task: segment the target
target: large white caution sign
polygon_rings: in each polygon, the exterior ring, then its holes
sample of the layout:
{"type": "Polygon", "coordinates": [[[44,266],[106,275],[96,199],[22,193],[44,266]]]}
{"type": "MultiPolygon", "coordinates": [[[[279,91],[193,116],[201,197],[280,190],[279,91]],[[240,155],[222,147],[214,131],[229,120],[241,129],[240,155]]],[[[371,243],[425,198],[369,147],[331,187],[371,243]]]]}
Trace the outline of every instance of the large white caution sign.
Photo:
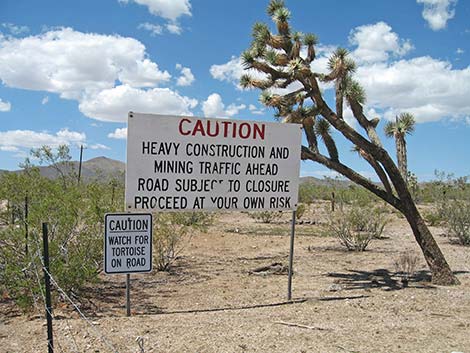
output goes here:
{"type": "Polygon", "coordinates": [[[301,126],[297,124],[285,124],[238,120],[201,118],[130,113],[128,121],[126,181],[125,199],[127,210],[136,209],[170,211],[203,210],[294,210],[297,206],[301,143],[301,126]]]}
{"type": "Polygon", "coordinates": [[[105,215],[104,270],[106,274],[125,273],[150,272],[152,269],[152,214],[131,214],[122,213],[120,214],[107,214],[105,215]]]}

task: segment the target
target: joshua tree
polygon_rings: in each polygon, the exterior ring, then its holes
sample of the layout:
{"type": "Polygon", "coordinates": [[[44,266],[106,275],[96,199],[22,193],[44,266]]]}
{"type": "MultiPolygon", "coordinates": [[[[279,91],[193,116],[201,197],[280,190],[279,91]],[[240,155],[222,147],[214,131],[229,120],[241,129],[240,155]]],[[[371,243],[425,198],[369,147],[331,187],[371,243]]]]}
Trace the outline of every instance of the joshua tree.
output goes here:
{"type": "Polygon", "coordinates": [[[302,124],[309,146],[302,146],[301,158],[319,163],[334,170],[367,189],[394,207],[405,216],[422,251],[432,274],[433,283],[449,285],[460,283],[452,272],[437,244],[416,207],[405,181],[396,165],[382,145],[376,131],[379,119],[368,119],[364,112],[365,92],[353,77],[355,66],[346,49],[338,49],[329,60],[329,73],[325,75],[313,71],[310,64],[315,60],[316,35],[293,32],[289,23],[290,13],[282,0],[271,0],[267,10],[276,25],[276,33],[272,33],[266,24],[256,23],[253,27],[253,40],[250,48],[241,55],[245,68],[262,73],[265,77],[254,79],[248,74],[242,76],[241,85],[247,88],[257,88],[262,90],[260,99],[262,103],[276,110],[276,116],[284,122],[302,124]],[[341,162],[335,142],[330,131],[332,127],[353,144],[362,157],[370,164],[382,182],[383,187],[372,182],[341,162]],[[320,82],[335,81],[335,112],[324,99],[320,82]],[[344,100],[348,104],[365,135],[361,134],[345,122],[342,116],[344,100]],[[327,154],[323,153],[318,146],[317,135],[326,146],[327,154]]]}
{"type": "Polygon", "coordinates": [[[400,171],[402,177],[407,183],[407,153],[405,135],[413,133],[415,125],[415,120],[413,115],[409,113],[403,113],[396,117],[395,122],[391,121],[386,124],[384,128],[385,135],[388,137],[395,137],[396,148],[398,167],[400,171]]]}

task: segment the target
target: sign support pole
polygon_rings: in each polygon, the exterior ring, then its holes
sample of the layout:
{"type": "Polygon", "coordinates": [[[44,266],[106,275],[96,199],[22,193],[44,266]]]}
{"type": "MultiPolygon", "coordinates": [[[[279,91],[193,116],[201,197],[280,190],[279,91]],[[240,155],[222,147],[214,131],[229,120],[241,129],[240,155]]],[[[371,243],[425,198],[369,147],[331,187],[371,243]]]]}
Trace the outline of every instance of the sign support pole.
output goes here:
{"type": "Polygon", "coordinates": [[[130,273],[126,274],[126,316],[129,317],[131,316],[131,309],[130,304],[131,306],[130,297],[130,273]]]}
{"type": "Polygon", "coordinates": [[[288,271],[288,282],[287,299],[288,301],[292,300],[292,284],[293,266],[294,244],[295,229],[296,215],[296,211],[295,209],[292,213],[291,229],[290,240],[289,264],[288,271]]]}

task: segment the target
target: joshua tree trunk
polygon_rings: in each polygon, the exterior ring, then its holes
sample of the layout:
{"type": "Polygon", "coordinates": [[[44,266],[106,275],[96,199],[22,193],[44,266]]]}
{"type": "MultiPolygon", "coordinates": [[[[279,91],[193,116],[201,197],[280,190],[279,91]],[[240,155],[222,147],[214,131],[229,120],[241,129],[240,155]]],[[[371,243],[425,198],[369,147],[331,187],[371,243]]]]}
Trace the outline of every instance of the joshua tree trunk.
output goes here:
{"type": "MultiPolygon", "coordinates": [[[[376,145],[373,149],[379,162],[382,164],[394,185],[397,195],[396,196],[379,187],[340,162],[335,161],[305,148],[302,148],[302,159],[309,159],[322,164],[331,169],[332,169],[345,176],[352,181],[364,187],[388,203],[403,214],[406,218],[413,232],[414,237],[420,247],[431,272],[433,283],[440,285],[454,285],[460,283],[453,273],[438,245],[429,230],[415,205],[411,195],[401,174],[386,151],[376,145]]],[[[359,146],[363,143],[359,142],[359,146]]]]}
{"type": "Polygon", "coordinates": [[[424,255],[426,261],[432,274],[433,283],[445,285],[452,284],[457,284],[459,283],[452,272],[441,251],[435,240],[429,230],[423,219],[416,208],[414,206],[414,210],[410,210],[404,213],[412,229],[414,236],[424,255]]]}
{"type": "Polygon", "coordinates": [[[400,173],[403,179],[407,182],[407,157],[406,142],[404,136],[398,136],[397,135],[396,140],[397,160],[400,173]]]}
{"type": "Polygon", "coordinates": [[[341,83],[338,79],[335,83],[335,88],[336,94],[335,92],[336,110],[337,115],[339,118],[343,118],[343,95],[342,90],[341,83]]]}

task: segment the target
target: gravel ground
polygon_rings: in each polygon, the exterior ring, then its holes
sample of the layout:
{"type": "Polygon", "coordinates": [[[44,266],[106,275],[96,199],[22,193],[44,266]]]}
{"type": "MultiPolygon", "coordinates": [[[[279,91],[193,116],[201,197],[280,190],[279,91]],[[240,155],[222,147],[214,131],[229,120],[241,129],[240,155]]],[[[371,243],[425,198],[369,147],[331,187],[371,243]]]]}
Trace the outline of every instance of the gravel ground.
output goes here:
{"type": "MultiPolygon", "coordinates": [[[[432,286],[424,261],[405,221],[395,216],[385,230],[383,239],[374,240],[364,253],[346,252],[335,238],[325,236],[323,205],[316,205],[304,218],[315,223],[298,225],[295,247],[295,274],[293,280],[293,303],[286,303],[287,277],[284,267],[288,262],[289,234],[288,214],[277,224],[266,225],[255,222],[244,213],[220,214],[208,232],[195,234],[186,244],[181,256],[170,273],[154,272],[150,274],[132,276],[132,317],[126,317],[124,306],[125,277],[121,275],[103,276],[101,282],[87,290],[87,299],[81,301],[81,308],[93,326],[83,320],[65,303],[56,304],[54,327],[56,352],[223,352],[470,352],[470,249],[450,243],[448,238],[441,236],[442,229],[430,228],[462,284],[454,287],[432,286]],[[394,262],[402,252],[419,256],[416,274],[405,288],[396,272],[394,262]],[[260,267],[274,265],[271,271],[257,271],[260,267]],[[143,351],[139,347],[139,337],[143,343],[143,351]]],[[[45,321],[39,312],[19,316],[9,303],[3,301],[0,305],[0,352],[47,352],[45,321]]]]}

